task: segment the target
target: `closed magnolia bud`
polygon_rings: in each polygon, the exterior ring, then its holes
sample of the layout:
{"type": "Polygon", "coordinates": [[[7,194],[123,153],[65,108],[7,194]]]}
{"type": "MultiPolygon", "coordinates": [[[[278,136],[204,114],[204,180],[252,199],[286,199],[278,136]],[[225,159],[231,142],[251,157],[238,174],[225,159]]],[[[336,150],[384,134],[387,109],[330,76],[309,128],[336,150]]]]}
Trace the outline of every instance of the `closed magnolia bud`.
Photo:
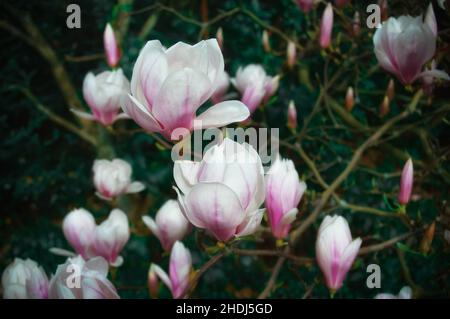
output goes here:
{"type": "Polygon", "coordinates": [[[48,279],[43,269],[33,260],[29,259],[24,260],[19,258],[16,258],[13,263],[8,266],[4,271],[2,275],[3,299],[48,299],[48,279]]]}
{"type": "Polygon", "coordinates": [[[148,283],[147,281],[149,293],[150,297],[154,299],[158,298],[159,294],[159,283],[158,278],[154,269],[154,265],[152,264],[149,269],[148,276],[148,283]]]}
{"type": "Polygon", "coordinates": [[[162,268],[157,265],[153,264],[151,266],[156,274],[160,279],[171,291],[174,299],[179,299],[183,297],[186,293],[189,287],[190,279],[190,275],[192,268],[192,261],[190,252],[181,242],[177,241],[173,246],[170,257],[169,270],[169,274],[166,273],[162,268]]]}
{"type": "Polygon", "coordinates": [[[286,57],[287,59],[287,66],[291,69],[295,66],[297,55],[295,43],[293,41],[289,41],[287,47],[286,57]]]}
{"type": "Polygon", "coordinates": [[[113,124],[116,120],[127,118],[126,114],[122,113],[119,113],[121,107],[120,102],[122,95],[128,93],[130,89],[130,85],[128,80],[123,74],[123,72],[120,68],[113,71],[105,71],[95,75],[90,72],[84,77],[82,92],[85,100],[91,110],[92,113],[89,113],[72,109],[71,111],[81,118],[98,122],[106,126],[113,124]]]}
{"type": "Polygon", "coordinates": [[[266,187],[266,205],[270,227],[273,234],[277,239],[282,239],[287,236],[292,223],[295,219],[298,212],[298,205],[306,189],[306,184],[300,180],[294,164],[291,160],[285,160],[277,157],[268,172],[265,179],[266,187]]]}
{"type": "Polygon", "coordinates": [[[395,83],[393,79],[390,79],[386,92],[386,95],[390,101],[393,101],[395,94],[395,83]]]}
{"type": "Polygon", "coordinates": [[[403,168],[403,169],[400,182],[400,188],[398,196],[398,200],[400,204],[405,205],[410,201],[413,185],[413,163],[411,158],[409,158],[407,162],[405,164],[403,168]]]}
{"type": "Polygon", "coordinates": [[[49,299],[119,299],[116,289],[111,282],[107,279],[108,269],[108,263],[103,257],[95,257],[87,261],[80,256],[72,258],[70,258],[63,264],[58,266],[56,272],[51,279],[49,285],[49,299]]]}
{"type": "Polygon", "coordinates": [[[314,5],[315,0],[295,0],[295,1],[298,6],[303,12],[307,13],[311,11],[314,5]]]}
{"type": "Polygon", "coordinates": [[[83,258],[90,258],[90,247],[94,239],[95,235],[95,231],[96,225],[95,220],[91,213],[81,207],[80,209],[76,209],[68,213],[65,217],[63,221],[63,232],[65,237],[69,243],[79,255],[83,256],[83,258]]]}
{"type": "Polygon", "coordinates": [[[94,184],[97,191],[96,195],[105,200],[110,200],[123,194],[128,193],[134,193],[142,191],[145,187],[143,183],[139,182],[131,182],[132,169],[130,164],[121,159],[110,160],[102,159],[100,160],[95,160],[93,166],[94,180],[94,184]]]}
{"type": "Polygon", "coordinates": [[[427,10],[425,17],[425,22],[432,32],[435,38],[436,37],[438,36],[438,33],[437,22],[432,4],[433,3],[430,3],[427,10]]]}
{"type": "Polygon", "coordinates": [[[420,245],[420,251],[424,254],[428,254],[429,250],[430,251],[432,243],[434,238],[435,232],[435,222],[433,222],[425,231],[422,239],[420,245]]]}
{"type": "Polygon", "coordinates": [[[352,1],[350,0],[335,0],[335,3],[337,7],[341,7],[341,8],[350,3],[352,1]]]}
{"type": "Polygon", "coordinates": [[[265,52],[270,52],[271,50],[270,42],[269,38],[269,34],[268,34],[267,30],[264,30],[262,34],[262,44],[265,52]]]}
{"type": "Polygon", "coordinates": [[[355,102],[354,91],[352,87],[348,87],[346,94],[345,101],[345,106],[347,110],[347,111],[351,112],[355,104],[355,102]]]}
{"type": "Polygon", "coordinates": [[[386,0],[379,0],[379,2],[378,4],[380,8],[380,17],[382,22],[388,19],[389,18],[389,14],[388,1],[386,0]]]}
{"type": "Polygon", "coordinates": [[[334,17],[333,8],[331,3],[328,3],[328,4],[323,14],[321,22],[320,35],[319,42],[321,47],[324,49],[329,47],[331,43],[333,25],[333,21],[334,17]]]}
{"type": "Polygon", "coordinates": [[[105,28],[103,36],[104,48],[107,60],[108,65],[111,67],[115,67],[118,65],[120,58],[120,49],[117,42],[114,32],[114,31],[109,23],[108,23],[105,28]]]}
{"type": "Polygon", "coordinates": [[[362,241],[360,238],[353,240],[348,223],[342,216],[326,216],[322,222],[319,229],[316,242],[316,259],[325,277],[327,287],[333,292],[337,291],[342,285],[347,273],[350,269],[359,251],[362,241]]]}
{"type": "Polygon", "coordinates": [[[382,117],[386,116],[390,111],[390,101],[388,97],[389,96],[385,96],[381,105],[380,104],[379,112],[379,116],[382,117]]]}
{"type": "Polygon", "coordinates": [[[157,212],[155,219],[148,216],[142,216],[143,221],[152,232],[160,241],[163,247],[166,251],[170,251],[174,242],[183,238],[189,230],[190,225],[182,213],[178,203],[176,200],[168,200],[157,212]]]}
{"type": "Polygon", "coordinates": [[[361,26],[360,15],[358,11],[356,11],[354,15],[353,21],[352,24],[352,28],[353,34],[356,38],[357,37],[360,35],[361,30],[361,26]]]}
{"type": "Polygon", "coordinates": [[[287,125],[289,129],[295,130],[297,127],[297,112],[296,107],[294,103],[295,102],[291,100],[289,103],[288,110],[288,118],[287,125]]]}
{"type": "Polygon", "coordinates": [[[223,51],[223,40],[224,42],[223,36],[223,32],[222,27],[219,27],[216,33],[216,38],[219,46],[223,51]]]}
{"type": "Polygon", "coordinates": [[[106,220],[96,227],[95,232],[95,236],[93,244],[93,249],[96,256],[100,256],[106,259],[112,266],[120,266],[123,262],[123,258],[119,254],[129,239],[130,235],[129,224],[128,219],[125,213],[119,209],[113,209],[106,220]]]}

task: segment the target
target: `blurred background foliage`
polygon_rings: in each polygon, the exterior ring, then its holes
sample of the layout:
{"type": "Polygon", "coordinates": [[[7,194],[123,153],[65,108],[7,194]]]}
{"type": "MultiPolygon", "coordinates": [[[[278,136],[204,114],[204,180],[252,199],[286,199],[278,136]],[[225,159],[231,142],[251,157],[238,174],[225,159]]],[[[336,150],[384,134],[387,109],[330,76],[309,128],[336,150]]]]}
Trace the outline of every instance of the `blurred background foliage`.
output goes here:
{"type": "MultiPolygon", "coordinates": [[[[28,34],[21,20],[31,21],[44,38],[65,70],[80,101],[82,81],[88,70],[96,72],[108,69],[102,54],[102,34],[106,23],[111,22],[123,37],[121,66],[128,77],[141,47],[150,39],[158,39],[167,47],[179,41],[194,43],[203,38],[214,37],[219,26],[223,28],[226,69],[233,76],[239,66],[254,63],[261,63],[270,75],[282,74],[280,90],[264,109],[256,112],[253,124],[280,128],[281,154],[292,159],[308,185],[308,192],[302,201],[298,225],[312,210],[324,189],[294,147],[296,136],[285,126],[288,101],[293,99],[297,107],[300,133],[306,119],[310,118],[308,128],[301,136],[302,146],[328,184],[345,168],[355,150],[373,130],[405,108],[414,94],[396,81],[396,94],[388,115],[380,118],[379,110],[390,76],[379,68],[372,50],[372,31],[363,24],[360,37],[349,36],[349,29],[354,12],[358,10],[364,23],[366,5],[375,1],[360,1],[337,12],[332,51],[324,52],[318,48],[316,39],[323,3],[308,15],[303,14],[291,0],[165,1],[120,0],[78,1],[34,1],[17,0],[3,2],[1,11],[2,107],[0,122],[2,134],[0,155],[3,169],[1,177],[2,201],[0,224],[0,272],[16,257],[35,259],[51,274],[64,259],[48,252],[51,247],[70,248],[62,235],[61,220],[74,207],[84,207],[94,213],[99,221],[106,217],[112,205],[95,197],[90,168],[95,158],[118,156],[132,163],[134,178],[147,184],[146,192],[121,198],[118,205],[126,209],[131,221],[133,234],[123,253],[126,262],[117,271],[114,281],[122,298],[148,298],[146,279],[150,261],[167,265],[168,256],[164,254],[159,243],[142,224],[140,216],[144,214],[154,215],[165,200],[174,197],[170,151],[160,149],[154,137],[140,131],[132,121],[116,123],[112,130],[105,130],[94,124],[90,129],[101,135],[107,150],[93,146],[53,121],[37,107],[37,101],[55,114],[76,125],[78,121],[70,111],[70,100],[63,94],[54,73],[54,65],[20,35],[28,34]],[[284,37],[295,38],[303,47],[294,70],[287,70],[285,63],[286,41],[284,37]],[[356,88],[357,102],[352,112],[347,115],[336,112],[336,106],[342,107],[347,86],[356,88]],[[73,2],[81,6],[81,29],[68,29],[66,7],[73,2]],[[321,90],[335,74],[339,75],[327,90],[324,102],[310,115],[321,90]],[[264,29],[269,30],[272,52],[265,52],[261,43],[261,34],[264,29]]],[[[359,164],[336,192],[346,202],[394,213],[401,168],[409,155],[414,159],[415,171],[414,201],[407,207],[407,214],[414,221],[413,231],[437,221],[431,248],[425,253],[419,250],[423,232],[418,231],[402,243],[358,258],[344,285],[334,298],[371,298],[381,291],[396,293],[405,285],[413,285],[415,292],[425,297],[450,297],[450,267],[449,248],[443,237],[444,230],[449,228],[449,88],[448,84],[436,89],[433,97],[422,99],[416,112],[385,135],[380,143],[366,152],[359,164]],[[368,289],[366,266],[372,263],[380,264],[382,272],[382,289],[368,289]]],[[[209,270],[202,278],[193,297],[256,297],[264,288],[277,258],[230,255],[209,270]]],[[[362,236],[364,246],[381,242],[410,231],[399,218],[385,217],[351,210],[332,199],[323,213],[343,214],[349,221],[354,237],[362,236]]],[[[329,297],[321,273],[316,265],[298,265],[288,261],[283,267],[271,297],[329,297]]],[[[440,33],[438,56],[440,68],[449,71],[450,13],[440,10],[434,2],[440,33]]],[[[399,1],[391,0],[389,15],[416,14],[424,13],[429,1],[399,1]]],[[[193,254],[194,267],[198,269],[211,257],[196,244],[206,236],[196,229],[185,241],[193,254]]],[[[320,218],[302,237],[294,253],[314,258],[314,242],[320,218]]],[[[274,249],[274,240],[264,231],[260,240],[241,243],[241,248],[274,249]]],[[[170,297],[168,290],[161,286],[161,297],[170,297]]]]}

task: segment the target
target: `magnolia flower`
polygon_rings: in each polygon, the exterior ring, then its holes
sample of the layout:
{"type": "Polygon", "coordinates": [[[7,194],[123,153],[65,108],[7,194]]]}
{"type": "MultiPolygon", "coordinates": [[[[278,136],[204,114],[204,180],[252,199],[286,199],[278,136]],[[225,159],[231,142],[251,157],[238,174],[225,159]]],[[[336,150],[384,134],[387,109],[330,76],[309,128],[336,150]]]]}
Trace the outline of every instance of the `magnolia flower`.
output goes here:
{"type": "Polygon", "coordinates": [[[131,94],[125,96],[122,105],[125,112],[143,128],[151,132],[158,132],[168,139],[175,140],[195,129],[224,126],[230,123],[244,121],[250,114],[240,101],[226,101],[215,105],[196,117],[196,112],[200,106],[210,98],[219,84],[220,76],[224,69],[224,62],[222,53],[216,40],[211,38],[210,40],[202,41],[193,46],[180,42],[165,50],[158,40],[149,41],[141,51],[134,67],[131,82],[131,94]]]}
{"type": "Polygon", "coordinates": [[[400,184],[400,188],[398,196],[398,200],[400,204],[405,205],[409,202],[411,195],[413,184],[413,163],[411,159],[411,157],[405,164],[402,172],[400,184]]]}
{"type": "Polygon", "coordinates": [[[288,118],[287,125],[290,129],[295,130],[297,126],[297,112],[296,107],[294,101],[291,100],[289,103],[288,108],[288,118]]]}
{"type": "Polygon", "coordinates": [[[96,190],[97,190],[96,195],[105,200],[110,200],[120,195],[127,193],[136,193],[142,191],[146,186],[142,183],[137,181],[131,182],[132,169],[129,163],[121,159],[110,160],[102,159],[100,160],[95,160],[93,167],[93,179],[96,190]]]}
{"type": "Polygon", "coordinates": [[[242,95],[241,101],[249,108],[250,113],[253,113],[256,109],[263,101],[267,101],[276,91],[279,85],[279,76],[272,77],[267,75],[262,66],[257,64],[250,64],[243,68],[239,66],[235,78],[231,79],[231,82],[242,95]]]}
{"type": "Polygon", "coordinates": [[[230,83],[230,79],[228,73],[224,70],[218,77],[218,83],[216,88],[214,92],[211,97],[211,100],[216,104],[224,100],[225,95],[228,90],[230,83]]]}
{"type": "Polygon", "coordinates": [[[160,241],[163,247],[166,251],[170,251],[174,242],[183,238],[189,230],[189,223],[184,216],[180,209],[178,202],[175,200],[168,200],[159,210],[156,215],[155,220],[148,216],[142,216],[143,221],[153,233],[160,241]]]}
{"type": "Polygon", "coordinates": [[[190,275],[192,268],[192,261],[190,252],[181,242],[177,241],[173,246],[170,257],[169,271],[169,275],[161,268],[157,264],[152,264],[150,272],[155,272],[156,274],[161,280],[171,291],[174,299],[178,299],[184,296],[189,285],[190,280],[190,275]]]}
{"type": "Polygon", "coordinates": [[[101,257],[96,257],[86,261],[80,256],[70,258],[63,264],[58,266],[55,275],[51,278],[49,286],[49,299],[119,299],[116,289],[111,282],[107,279],[108,269],[108,263],[101,257]]]}
{"type": "Polygon", "coordinates": [[[435,60],[434,59],[431,63],[430,67],[425,68],[425,70],[422,74],[422,80],[423,88],[426,94],[431,95],[434,89],[435,85],[436,79],[441,79],[449,81],[450,77],[446,72],[441,70],[437,70],[437,64],[435,60]]]}
{"type": "Polygon", "coordinates": [[[113,209],[107,219],[95,228],[95,235],[93,243],[93,249],[96,256],[103,256],[112,266],[120,266],[123,262],[123,258],[119,254],[129,239],[130,233],[128,219],[125,213],[119,209],[113,209]]]}
{"type": "Polygon", "coordinates": [[[389,293],[382,293],[378,294],[373,298],[376,299],[412,299],[412,289],[408,286],[404,286],[400,291],[398,295],[394,295],[389,293]]]}
{"type": "Polygon", "coordinates": [[[148,272],[147,284],[150,297],[155,299],[156,298],[158,297],[159,291],[159,283],[158,278],[154,269],[153,265],[151,265],[148,272]]]}
{"type": "Polygon", "coordinates": [[[108,23],[104,31],[103,38],[105,54],[107,59],[107,62],[110,67],[116,67],[119,62],[120,58],[120,50],[117,41],[115,37],[114,31],[109,23],[108,23]]]}
{"type": "MultiPolygon", "coordinates": [[[[128,219],[125,213],[118,209],[113,209],[110,213],[107,219],[97,226],[91,213],[84,209],[75,209],[68,214],[64,219],[63,224],[63,231],[65,236],[69,243],[79,255],[86,259],[98,256],[105,258],[112,266],[118,267],[123,263],[123,259],[119,254],[129,239],[130,234],[128,222],[128,219]]],[[[51,251],[57,254],[68,256],[74,256],[73,253],[54,247],[51,251]]]]}
{"type": "Polygon", "coordinates": [[[210,148],[205,154],[201,162],[181,161],[176,161],[174,167],[174,179],[181,193],[177,189],[180,206],[186,217],[194,226],[208,230],[218,241],[227,241],[235,236],[244,236],[254,233],[261,222],[263,211],[258,209],[264,201],[264,174],[260,157],[253,147],[246,143],[240,144],[226,138],[221,143],[210,148]]]}
{"type": "Polygon", "coordinates": [[[362,240],[358,238],[352,241],[351,233],[347,222],[342,216],[326,216],[319,229],[316,244],[316,259],[325,277],[328,288],[333,291],[340,289],[347,273],[351,267],[359,251],[362,240]]]}
{"type": "Polygon", "coordinates": [[[355,104],[354,90],[353,89],[351,86],[349,86],[346,93],[345,100],[345,106],[347,110],[347,111],[351,112],[355,104]]]}
{"type": "Polygon", "coordinates": [[[321,22],[320,35],[319,42],[321,47],[325,49],[329,47],[331,43],[334,16],[332,4],[330,3],[329,2],[323,14],[321,22]]]}
{"type": "Polygon", "coordinates": [[[267,173],[266,178],[266,205],[270,227],[274,236],[279,239],[286,237],[290,229],[291,224],[295,219],[298,212],[297,207],[306,188],[306,184],[300,180],[293,162],[289,160],[282,159],[278,156],[267,173]]]}
{"type": "Polygon", "coordinates": [[[63,232],[65,237],[69,243],[79,255],[86,259],[90,257],[91,251],[89,251],[91,248],[91,244],[94,240],[95,232],[96,225],[95,220],[91,213],[84,209],[80,208],[72,211],[66,215],[63,221],[63,232]]]}
{"type": "Polygon", "coordinates": [[[14,262],[5,269],[2,275],[3,299],[48,299],[48,279],[43,269],[34,261],[30,259],[23,260],[19,258],[15,258],[14,262]]]}
{"type": "Polygon", "coordinates": [[[417,79],[425,75],[439,78],[448,79],[448,75],[444,72],[435,70],[431,71],[422,72],[423,66],[434,56],[436,48],[437,25],[431,3],[424,22],[422,17],[401,16],[397,19],[392,17],[385,21],[375,33],[373,40],[375,54],[382,68],[396,76],[405,85],[413,83],[417,79]]]}
{"type": "Polygon", "coordinates": [[[295,1],[298,6],[303,12],[307,13],[311,11],[314,5],[315,0],[295,0],[295,1]]]}
{"type": "Polygon", "coordinates": [[[121,68],[113,71],[105,71],[95,76],[93,73],[89,72],[86,76],[83,83],[83,96],[91,110],[92,114],[72,109],[72,111],[81,118],[89,120],[94,120],[99,122],[106,126],[113,124],[116,120],[128,118],[128,117],[125,113],[118,114],[120,109],[120,101],[122,94],[129,92],[129,82],[123,74],[121,68]]]}

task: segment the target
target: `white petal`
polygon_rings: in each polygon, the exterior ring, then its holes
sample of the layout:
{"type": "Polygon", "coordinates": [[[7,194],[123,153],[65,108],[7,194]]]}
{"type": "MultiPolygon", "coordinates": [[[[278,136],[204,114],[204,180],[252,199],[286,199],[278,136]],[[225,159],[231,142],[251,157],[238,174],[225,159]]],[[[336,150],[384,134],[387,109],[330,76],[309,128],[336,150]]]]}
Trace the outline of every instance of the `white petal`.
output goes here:
{"type": "Polygon", "coordinates": [[[130,184],[127,189],[127,193],[135,193],[140,192],[146,188],[146,187],[142,182],[136,181],[130,184]]]}
{"type": "Polygon", "coordinates": [[[251,115],[248,109],[242,102],[235,100],[230,101],[225,101],[217,104],[211,107],[204,112],[196,118],[196,121],[201,121],[201,128],[220,127],[226,126],[231,123],[240,122],[245,120],[251,115]]]}

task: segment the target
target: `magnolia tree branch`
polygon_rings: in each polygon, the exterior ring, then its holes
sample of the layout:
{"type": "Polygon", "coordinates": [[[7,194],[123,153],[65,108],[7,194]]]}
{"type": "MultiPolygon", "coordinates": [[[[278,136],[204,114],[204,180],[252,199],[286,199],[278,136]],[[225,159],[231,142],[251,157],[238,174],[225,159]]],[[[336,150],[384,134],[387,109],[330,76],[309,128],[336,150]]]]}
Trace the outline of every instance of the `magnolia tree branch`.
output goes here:
{"type": "MultiPolygon", "coordinates": [[[[271,276],[264,289],[260,294],[257,299],[265,299],[269,296],[273,289],[276,283],[276,281],[283,265],[286,260],[286,256],[280,256],[277,261],[272,271],[272,272],[271,276]]],[[[287,254],[289,253],[289,247],[287,246],[282,253],[287,254]]]]}
{"type": "Polygon", "coordinates": [[[411,111],[415,109],[423,94],[423,90],[419,90],[414,96],[410,104],[407,109],[389,120],[375,131],[361,146],[357,148],[352,158],[345,168],[341,173],[330,185],[323,193],[319,202],[313,211],[299,227],[291,232],[291,243],[294,247],[300,237],[306,230],[316,219],[334,192],[348,176],[356,166],[364,152],[370,147],[377,143],[381,136],[394,125],[405,118],[411,111]]]}

